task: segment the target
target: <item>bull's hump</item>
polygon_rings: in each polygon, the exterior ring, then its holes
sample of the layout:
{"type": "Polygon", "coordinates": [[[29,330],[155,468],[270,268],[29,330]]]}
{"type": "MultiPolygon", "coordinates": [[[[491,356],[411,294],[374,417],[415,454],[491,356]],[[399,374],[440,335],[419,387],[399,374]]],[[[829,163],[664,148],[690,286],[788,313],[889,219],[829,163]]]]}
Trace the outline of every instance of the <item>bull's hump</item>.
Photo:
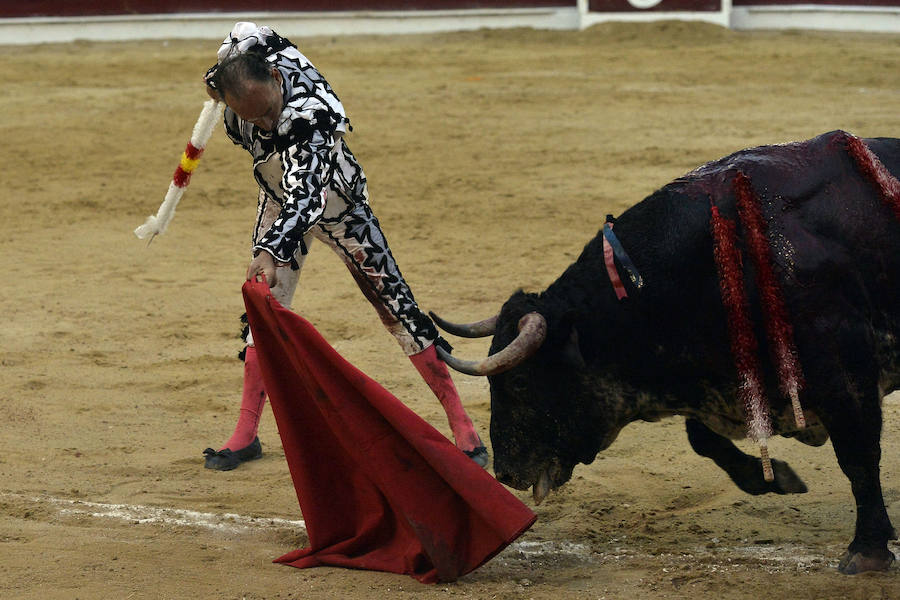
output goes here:
{"type": "MultiPolygon", "coordinates": [[[[820,184],[819,177],[805,181],[798,174],[821,174],[826,164],[849,160],[847,153],[847,141],[852,135],[840,130],[835,130],[808,140],[752,147],[738,151],[726,157],[704,164],[669,184],[668,189],[691,197],[709,197],[719,199],[733,197],[735,176],[739,173],[747,174],[753,187],[760,196],[765,197],[769,189],[778,188],[780,197],[801,198],[810,194],[811,188],[820,184]]],[[[838,168],[832,172],[841,172],[838,168]]]]}

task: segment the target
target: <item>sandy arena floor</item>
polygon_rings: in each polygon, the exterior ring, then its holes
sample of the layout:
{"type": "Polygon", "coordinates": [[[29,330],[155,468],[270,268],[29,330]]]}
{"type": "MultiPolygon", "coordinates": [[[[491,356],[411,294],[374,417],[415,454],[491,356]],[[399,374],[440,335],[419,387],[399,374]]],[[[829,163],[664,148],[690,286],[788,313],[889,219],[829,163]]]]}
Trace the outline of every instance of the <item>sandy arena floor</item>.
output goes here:
{"type": "MultiPolygon", "coordinates": [[[[744,496],[713,464],[690,451],[680,420],[629,426],[611,448],[538,508],[539,521],[517,543],[484,567],[452,584],[425,586],[405,576],[327,568],[296,570],[270,561],[306,542],[299,511],[270,410],[261,423],[264,458],[227,473],[203,470],[201,451],[229,437],[237,410],[241,377],[237,320],[256,198],[246,156],[217,130],[168,232],[148,246],[131,232],[158,208],[205,96],[199,78],[215,57],[217,41],[0,46],[2,246],[4,328],[0,382],[0,597],[23,599],[345,599],[398,598],[555,599],[900,599],[900,572],[844,578],[834,568],[853,531],[855,504],[831,450],[776,440],[771,453],[792,463],[811,492],[786,498],[744,496]]],[[[862,136],[900,135],[900,36],[727,31],[712,25],[662,23],[599,26],[581,33],[521,30],[414,36],[294,39],[335,85],[355,125],[349,143],[369,174],[372,203],[421,306],[460,321],[492,315],[515,288],[542,289],[560,275],[604,221],[694,166],[744,147],[802,139],[840,127],[862,136]]],[[[333,255],[314,246],[294,305],[343,355],[447,434],[439,406],[333,255]]],[[[889,514],[900,526],[900,394],[885,402],[883,479],[889,514]]],[[[489,416],[486,381],[456,375],[463,399],[486,438],[489,416]]],[[[488,351],[486,339],[457,342],[458,354],[476,357],[488,351]]]]}

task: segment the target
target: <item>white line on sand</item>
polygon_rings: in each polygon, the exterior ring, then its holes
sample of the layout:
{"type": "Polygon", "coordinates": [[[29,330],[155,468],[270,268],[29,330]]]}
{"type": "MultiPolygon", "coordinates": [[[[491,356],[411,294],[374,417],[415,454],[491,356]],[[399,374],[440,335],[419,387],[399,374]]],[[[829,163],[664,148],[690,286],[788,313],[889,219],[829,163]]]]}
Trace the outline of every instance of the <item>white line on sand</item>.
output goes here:
{"type": "MultiPolygon", "coordinates": [[[[0,498],[10,498],[57,507],[59,514],[114,519],[140,524],[159,524],[201,528],[230,533],[241,533],[265,529],[305,530],[305,521],[266,517],[255,517],[230,513],[213,513],[173,508],[139,505],[104,503],[47,496],[39,497],[0,492],[0,498]]],[[[582,561],[599,560],[603,561],[639,558],[644,555],[629,548],[616,546],[605,551],[592,549],[589,545],[567,541],[539,541],[517,540],[504,552],[512,552],[525,559],[536,559],[549,556],[556,558],[565,557],[582,561]]],[[[724,548],[718,550],[754,558],[773,570],[805,569],[828,562],[821,555],[820,551],[789,544],[770,546],[752,545],[724,548]]],[[[732,568],[732,558],[713,555],[704,548],[669,556],[668,560],[694,562],[702,556],[708,569],[715,571],[732,568]],[[709,558],[719,558],[710,562],[709,558]]]]}
{"type": "Polygon", "coordinates": [[[305,522],[301,520],[292,520],[270,517],[254,517],[230,513],[211,513],[182,509],[137,505],[105,503],[49,497],[31,497],[30,501],[51,504],[60,507],[59,512],[63,515],[85,515],[100,518],[110,518],[143,524],[162,524],[197,527],[221,531],[240,532],[255,529],[269,528],[305,530],[305,522]]]}
{"type": "MultiPolygon", "coordinates": [[[[34,497],[8,493],[0,493],[0,497],[12,497],[37,503],[55,505],[61,515],[72,515],[114,519],[141,524],[161,524],[202,528],[233,533],[238,533],[262,529],[278,529],[305,530],[305,521],[266,517],[254,517],[232,513],[212,513],[181,509],[140,505],[106,503],[51,497],[34,497]]],[[[583,544],[564,541],[526,541],[520,540],[510,545],[510,550],[521,553],[525,558],[535,558],[546,555],[565,555],[586,560],[591,556],[591,549],[583,544]]]]}

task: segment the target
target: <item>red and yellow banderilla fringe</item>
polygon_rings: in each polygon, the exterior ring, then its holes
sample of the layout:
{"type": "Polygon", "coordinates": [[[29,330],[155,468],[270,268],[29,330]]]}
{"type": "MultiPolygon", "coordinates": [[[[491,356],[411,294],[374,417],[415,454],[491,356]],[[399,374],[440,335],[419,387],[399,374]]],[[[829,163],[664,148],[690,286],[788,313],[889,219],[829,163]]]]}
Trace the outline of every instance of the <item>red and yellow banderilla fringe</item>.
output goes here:
{"type": "Polygon", "coordinates": [[[176,169],[173,176],[173,181],[175,185],[182,188],[187,186],[190,180],[192,174],[199,164],[199,160],[205,148],[198,148],[189,142],[181,157],[179,164],[176,169]]]}

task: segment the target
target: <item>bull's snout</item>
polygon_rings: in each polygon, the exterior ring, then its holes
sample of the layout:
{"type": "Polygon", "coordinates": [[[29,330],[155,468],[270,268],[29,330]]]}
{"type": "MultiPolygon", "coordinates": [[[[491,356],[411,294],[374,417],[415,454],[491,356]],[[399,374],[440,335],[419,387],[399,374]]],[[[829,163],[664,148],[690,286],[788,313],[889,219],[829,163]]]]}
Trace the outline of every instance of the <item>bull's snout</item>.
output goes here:
{"type": "Polygon", "coordinates": [[[531,485],[531,483],[522,481],[521,479],[516,477],[511,473],[507,471],[499,470],[495,470],[495,477],[500,483],[518,490],[527,490],[531,485]]]}
{"type": "Polygon", "coordinates": [[[513,484],[513,480],[511,476],[504,472],[495,472],[495,476],[498,481],[503,484],[511,487],[515,487],[513,484]]]}
{"type": "Polygon", "coordinates": [[[496,479],[503,484],[518,490],[526,490],[532,487],[533,497],[536,504],[540,504],[553,487],[551,483],[551,479],[547,469],[541,471],[535,482],[528,482],[520,478],[515,477],[503,471],[495,471],[496,479]]]}

